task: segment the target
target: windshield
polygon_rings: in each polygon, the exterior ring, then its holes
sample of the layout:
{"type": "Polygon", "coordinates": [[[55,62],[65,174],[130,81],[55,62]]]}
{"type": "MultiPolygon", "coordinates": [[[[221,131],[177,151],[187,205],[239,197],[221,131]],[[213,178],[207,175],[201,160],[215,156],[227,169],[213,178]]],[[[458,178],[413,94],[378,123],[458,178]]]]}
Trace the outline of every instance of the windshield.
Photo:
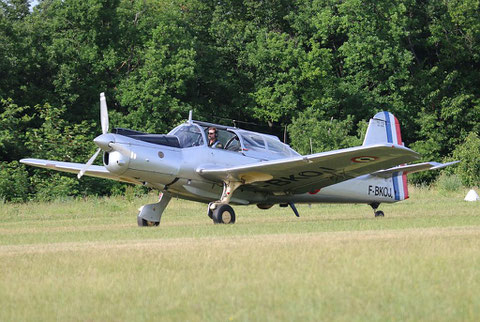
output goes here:
{"type": "Polygon", "coordinates": [[[191,124],[183,124],[169,133],[178,137],[180,145],[180,147],[184,148],[204,145],[204,141],[201,129],[197,125],[191,124]]]}

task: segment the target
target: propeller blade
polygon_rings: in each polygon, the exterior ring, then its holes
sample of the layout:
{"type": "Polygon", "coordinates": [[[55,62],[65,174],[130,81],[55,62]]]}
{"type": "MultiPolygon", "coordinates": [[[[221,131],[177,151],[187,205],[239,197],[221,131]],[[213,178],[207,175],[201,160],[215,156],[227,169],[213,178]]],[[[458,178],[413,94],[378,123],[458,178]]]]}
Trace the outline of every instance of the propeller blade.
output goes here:
{"type": "MultiPolygon", "coordinates": [[[[101,93],[100,94],[100,119],[102,130],[102,134],[104,134],[108,133],[109,126],[109,122],[107,106],[106,102],[105,93],[103,92],[101,93]]],[[[79,180],[93,163],[102,149],[100,148],[99,148],[80,171],[77,175],[77,177],[79,180]]],[[[100,143],[104,143],[100,140],[99,141],[100,143]]],[[[96,141],[97,145],[100,145],[97,143],[96,141]]]]}
{"type": "Polygon", "coordinates": [[[111,142],[113,143],[109,143],[109,147],[110,147],[114,150],[119,152],[123,155],[127,157],[133,157],[134,153],[123,145],[121,144],[115,143],[111,142]]]}
{"type": "Polygon", "coordinates": [[[95,153],[88,161],[78,174],[77,177],[79,180],[82,177],[87,170],[93,163],[94,161],[97,157],[101,150],[99,147],[95,153]]]}
{"type": "Polygon", "coordinates": [[[108,132],[109,125],[109,121],[108,114],[107,105],[106,101],[105,94],[103,91],[100,95],[100,118],[101,122],[102,132],[104,134],[108,132]]]}

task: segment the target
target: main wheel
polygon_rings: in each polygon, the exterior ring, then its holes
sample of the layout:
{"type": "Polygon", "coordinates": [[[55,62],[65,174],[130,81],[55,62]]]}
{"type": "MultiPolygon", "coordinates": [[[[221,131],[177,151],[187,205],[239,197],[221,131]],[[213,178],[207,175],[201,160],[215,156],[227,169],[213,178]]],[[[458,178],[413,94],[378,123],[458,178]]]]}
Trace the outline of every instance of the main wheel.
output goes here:
{"type": "Polygon", "coordinates": [[[384,212],[382,211],[376,211],[375,213],[375,217],[384,217],[384,212]]]}
{"type": "Polygon", "coordinates": [[[137,217],[137,222],[138,226],[143,227],[159,226],[159,222],[148,221],[138,216],[137,217]]]}
{"type": "Polygon", "coordinates": [[[212,218],[214,223],[231,224],[235,223],[235,213],[233,209],[230,205],[226,204],[219,204],[213,211],[213,218],[212,218]]]}

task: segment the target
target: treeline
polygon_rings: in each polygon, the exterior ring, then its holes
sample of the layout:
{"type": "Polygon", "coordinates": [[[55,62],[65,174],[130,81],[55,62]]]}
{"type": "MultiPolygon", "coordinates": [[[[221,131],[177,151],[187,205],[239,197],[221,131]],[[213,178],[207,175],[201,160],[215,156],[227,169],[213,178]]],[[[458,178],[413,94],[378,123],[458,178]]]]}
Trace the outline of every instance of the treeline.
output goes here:
{"type": "MultiPolygon", "coordinates": [[[[21,157],[35,157],[85,163],[95,149],[92,139],[100,133],[98,93],[106,92],[111,125],[158,133],[164,133],[186,118],[189,110],[193,110],[195,118],[277,134],[282,140],[287,129],[287,142],[303,154],[359,144],[369,118],[381,110],[392,111],[400,121],[405,144],[421,153],[425,160],[466,159],[455,169],[466,185],[479,185],[480,169],[480,9],[479,0],[428,1],[398,0],[373,1],[369,0],[112,0],[44,0],[32,9],[27,0],[0,0],[0,199],[8,201],[55,198],[66,195],[106,194],[125,190],[124,185],[85,177],[81,180],[49,171],[27,168],[17,162],[21,157]]],[[[430,173],[414,177],[416,182],[433,180],[430,173]]]]}

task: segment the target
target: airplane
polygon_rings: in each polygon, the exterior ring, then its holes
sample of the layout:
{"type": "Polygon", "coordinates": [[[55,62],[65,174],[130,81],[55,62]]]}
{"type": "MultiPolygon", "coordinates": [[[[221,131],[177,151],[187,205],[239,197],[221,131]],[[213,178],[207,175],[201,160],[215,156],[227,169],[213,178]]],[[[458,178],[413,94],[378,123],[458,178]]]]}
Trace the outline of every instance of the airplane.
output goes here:
{"type": "Polygon", "coordinates": [[[383,211],[377,209],[381,203],[394,203],[408,198],[407,173],[440,169],[459,161],[445,163],[429,162],[407,164],[420,158],[418,153],[406,147],[402,141],[399,121],[393,114],[385,111],[377,113],[369,122],[364,142],[361,146],[305,155],[301,155],[275,136],[254,132],[239,128],[193,120],[191,111],[187,121],[176,127],[167,134],[149,134],[128,129],[116,128],[109,132],[109,122],[105,94],[100,93],[100,115],[102,134],[93,139],[98,148],[86,164],[37,159],[23,159],[19,162],[32,166],[77,174],[79,179],[84,175],[115,180],[148,187],[160,191],[162,196],[158,202],[142,206],[137,216],[138,226],[158,226],[164,211],[172,197],[208,204],[206,212],[215,224],[233,224],[237,220],[232,205],[256,205],[261,209],[268,209],[277,204],[286,207],[290,206],[295,215],[299,217],[295,204],[334,203],[361,203],[370,205],[376,217],[384,217],[383,211]],[[222,148],[208,147],[208,134],[209,130],[221,144],[222,148]],[[103,150],[103,166],[93,165],[94,161],[103,150]]]}

